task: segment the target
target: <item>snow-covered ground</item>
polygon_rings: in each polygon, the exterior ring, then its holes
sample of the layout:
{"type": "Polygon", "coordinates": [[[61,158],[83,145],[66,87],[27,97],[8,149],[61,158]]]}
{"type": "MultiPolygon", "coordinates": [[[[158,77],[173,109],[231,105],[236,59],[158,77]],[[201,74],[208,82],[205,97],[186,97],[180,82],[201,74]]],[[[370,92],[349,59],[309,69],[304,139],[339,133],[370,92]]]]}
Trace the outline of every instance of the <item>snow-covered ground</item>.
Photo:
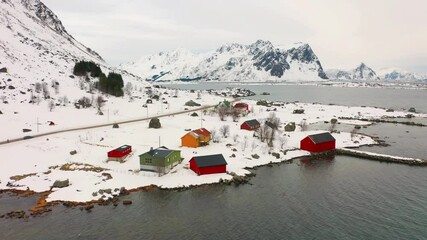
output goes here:
{"type": "MultiPolygon", "coordinates": [[[[0,145],[1,158],[0,181],[0,189],[29,189],[38,192],[48,191],[56,180],[69,179],[71,186],[63,188],[54,188],[47,201],[57,200],[83,202],[111,197],[112,194],[92,195],[102,189],[111,189],[114,194],[122,187],[133,189],[153,184],[165,188],[170,188],[211,183],[215,183],[222,179],[232,179],[230,174],[218,174],[198,176],[188,168],[188,162],[192,156],[222,153],[228,162],[227,171],[242,175],[248,174],[247,168],[263,165],[273,162],[279,162],[310,154],[298,149],[300,140],[308,135],[319,131],[303,132],[298,125],[295,132],[284,132],[283,125],[290,122],[299,123],[304,120],[309,124],[318,122],[329,121],[333,118],[343,117],[366,118],[380,118],[384,116],[404,117],[406,112],[387,112],[383,109],[364,107],[350,107],[300,103],[290,103],[280,107],[269,107],[258,106],[252,100],[242,100],[250,105],[253,112],[234,123],[231,118],[221,121],[218,115],[198,112],[199,117],[193,117],[188,113],[160,118],[162,129],[148,129],[148,121],[124,124],[117,129],[107,127],[57,134],[4,145],[0,145]],[[185,159],[168,174],[161,177],[154,173],[139,171],[139,155],[154,147],[165,146],[171,149],[181,150],[181,156],[185,159]],[[272,108],[277,108],[274,112],[281,120],[280,130],[272,148],[253,136],[253,132],[240,130],[240,124],[245,120],[256,118],[261,121],[269,116],[272,108]],[[186,129],[196,129],[202,126],[215,132],[220,141],[197,149],[182,147],[180,138],[186,133],[186,129]],[[107,152],[124,144],[132,145],[133,152],[124,163],[106,162],[107,152]],[[224,125],[230,126],[230,132],[227,138],[220,136],[220,128],[224,125]],[[305,114],[293,114],[293,109],[305,109],[305,114]],[[11,176],[21,176],[31,174],[19,180],[11,180],[11,176]],[[280,153],[280,158],[273,157],[269,152],[280,153]],[[78,151],[74,156],[69,153],[74,150],[78,151]],[[279,150],[288,150],[286,156],[279,150]],[[259,155],[259,159],[252,157],[253,153],[259,155]],[[105,173],[111,174],[112,179],[108,179],[105,173]]],[[[1,136],[2,140],[23,135],[21,128],[30,128],[36,131],[36,117],[43,124],[39,126],[39,132],[46,132],[59,129],[121,120],[146,116],[145,99],[136,98],[132,103],[126,98],[111,98],[103,110],[109,109],[109,117],[96,115],[96,109],[77,110],[72,107],[59,107],[51,113],[46,107],[23,104],[19,114],[14,114],[6,107],[4,111],[7,114],[0,115],[1,136]],[[56,127],[45,124],[47,120],[55,121],[56,127]]],[[[225,98],[202,93],[201,99],[196,99],[198,94],[180,91],[177,98],[172,98],[176,91],[160,89],[170,93],[162,95],[169,104],[154,101],[149,107],[149,116],[167,112],[176,112],[185,109],[184,103],[191,99],[204,105],[216,104],[225,98]]],[[[355,147],[368,144],[375,144],[374,140],[365,136],[342,132],[333,134],[337,141],[337,147],[355,147]]],[[[362,125],[362,122],[345,120],[341,123],[362,125]]],[[[423,115],[416,115],[420,117],[427,117],[423,115]]]]}

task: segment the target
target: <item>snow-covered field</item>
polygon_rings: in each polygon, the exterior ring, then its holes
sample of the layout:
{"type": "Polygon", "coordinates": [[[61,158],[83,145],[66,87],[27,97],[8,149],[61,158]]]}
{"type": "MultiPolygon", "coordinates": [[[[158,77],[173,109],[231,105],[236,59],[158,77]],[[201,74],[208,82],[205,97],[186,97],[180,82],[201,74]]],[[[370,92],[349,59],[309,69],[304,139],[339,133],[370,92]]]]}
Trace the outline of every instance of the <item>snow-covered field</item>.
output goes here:
{"type": "MultiPolygon", "coordinates": [[[[302,131],[298,125],[295,132],[283,132],[283,125],[290,122],[300,123],[304,119],[308,124],[326,121],[339,117],[378,118],[385,116],[403,117],[407,114],[403,112],[387,112],[383,109],[364,107],[350,107],[300,103],[290,103],[280,107],[269,107],[257,106],[254,101],[242,100],[250,105],[253,112],[234,123],[231,118],[221,121],[218,115],[198,112],[199,117],[193,117],[188,113],[160,118],[162,129],[148,129],[148,121],[124,124],[117,129],[106,127],[57,134],[8,144],[0,145],[1,164],[0,175],[0,189],[28,189],[38,192],[48,191],[56,180],[69,179],[71,185],[64,188],[54,188],[47,201],[57,200],[83,202],[111,197],[111,194],[92,194],[102,189],[111,189],[114,195],[120,188],[133,189],[153,184],[165,188],[170,188],[211,183],[215,183],[222,179],[232,179],[230,174],[218,174],[198,176],[188,168],[188,162],[192,156],[222,153],[228,162],[227,171],[242,175],[248,174],[247,168],[283,161],[310,154],[298,149],[300,140],[306,136],[320,131],[302,131]],[[181,150],[181,156],[185,159],[168,174],[161,177],[154,173],[139,171],[139,155],[157,146],[165,146],[171,149],[181,150]],[[261,121],[269,116],[272,108],[277,108],[274,112],[281,120],[282,124],[273,148],[269,148],[267,144],[253,137],[253,132],[240,130],[240,125],[243,121],[255,118],[261,121]],[[186,129],[196,129],[202,126],[220,135],[219,128],[224,125],[230,126],[230,132],[227,138],[220,136],[218,142],[197,149],[182,147],[180,138],[186,133],[186,129]],[[132,145],[133,152],[124,163],[106,162],[107,152],[124,144],[132,145]],[[305,109],[305,114],[292,114],[293,109],[305,109]],[[21,176],[29,174],[29,176],[13,181],[11,176],[21,176]],[[280,153],[280,158],[273,157],[269,152],[280,153]],[[258,154],[260,159],[253,158],[252,154],[258,154]],[[78,151],[74,156],[69,153],[74,150],[78,151]],[[279,150],[288,150],[286,156],[279,150]],[[96,173],[94,167],[103,168],[96,173]],[[112,175],[110,180],[103,172],[112,175]]],[[[93,124],[118,121],[131,118],[146,117],[147,109],[142,107],[146,100],[137,98],[132,103],[126,98],[111,98],[104,108],[104,112],[109,109],[109,117],[96,115],[96,109],[77,110],[72,107],[57,108],[52,113],[45,107],[25,104],[19,114],[10,114],[10,110],[5,107],[5,114],[0,115],[1,139],[22,136],[21,128],[30,128],[36,132],[36,117],[43,124],[39,126],[39,132],[43,132],[93,124]],[[56,122],[55,127],[45,124],[48,120],[56,122]]],[[[197,93],[180,91],[177,98],[173,98],[174,90],[160,89],[169,95],[162,95],[169,104],[154,101],[148,108],[149,116],[169,112],[176,112],[185,109],[184,103],[191,99],[204,105],[216,104],[225,98],[202,93],[201,99],[197,99],[197,93]]],[[[337,141],[337,147],[355,147],[368,144],[375,144],[374,140],[365,136],[342,132],[333,134],[337,141]]],[[[362,125],[362,122],[345,120],[341,123],[362,125]]]]}

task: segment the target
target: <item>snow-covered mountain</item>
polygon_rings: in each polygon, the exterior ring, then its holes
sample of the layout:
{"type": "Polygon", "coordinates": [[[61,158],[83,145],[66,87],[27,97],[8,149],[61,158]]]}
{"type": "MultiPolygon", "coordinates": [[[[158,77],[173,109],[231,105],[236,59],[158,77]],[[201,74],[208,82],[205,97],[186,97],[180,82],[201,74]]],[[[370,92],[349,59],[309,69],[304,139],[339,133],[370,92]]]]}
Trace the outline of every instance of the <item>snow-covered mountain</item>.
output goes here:
{"type": "Polygon", "coordinates": [[[119,68],[126,70],[148,80],[205,80],[263,82],[268,81],[313,81],[327,79],[319,59],[308,44],[299,43],[289,47],[276,47],[269,41],[258,40],[254,44],[246,45],[236,43],[226,44],[213,51],[200,54],[196,54],[184,49],[178,49],[168,52],[161,52],[157,54],[143,57],[135,62],[120,65],[119,68]]]}
{"type": "Polygon", "coordinates": [[[68,89],[68,95],[81,94],[81,90],[77,85],[76,80],[70,77],[75,62],[79,60],[89,60],[98,63],[107,72],[111,69],[104,61],[100,55],[76,40],[68,33],[57,16],[44,4],[39,0],[1,0],[0,5],[0,92],[3,98],[7,98],[9,102],[20,101],[24,98],[28,100],[28,93],[32,91],[35,83],[45,82],[49,84],[53,81],[57,82],[62,88],[68,89]],[[27,97],[23,96],[27,93],[27,97]]]}
{"type": "Polygon", "coordinates": [[[354,69],[348,71],[340,70],[327,70],[327,75],[330,79],[343,80],[362,80],[367,81],[376,80],[380,80],[380,78],[379,78],[374,70],[363,63],[362,63],[354,69]]]}
{"type": "Polygon", "coordinates": [[[408,82],[427,81],[427,75],[414,73],[398,68],[384,68],[379,70],[378,74],[372,69],[362,62],[358,67],[352,70],[346,71],[345,70],[329,69],[325,71],[328,77],[333,80],[346,80],[369,81],[376,80],[391,81],[408,82]]]}
{"type": "Polygon", "coordinates": [[[385,80],[394,81],[423,81],[427,79],[427,75],[419,74],[410,72],[406,70],[398,68],[385,68],[387,69],[382,69],[379,71],[379,75],[381,79],[385,80]]]}

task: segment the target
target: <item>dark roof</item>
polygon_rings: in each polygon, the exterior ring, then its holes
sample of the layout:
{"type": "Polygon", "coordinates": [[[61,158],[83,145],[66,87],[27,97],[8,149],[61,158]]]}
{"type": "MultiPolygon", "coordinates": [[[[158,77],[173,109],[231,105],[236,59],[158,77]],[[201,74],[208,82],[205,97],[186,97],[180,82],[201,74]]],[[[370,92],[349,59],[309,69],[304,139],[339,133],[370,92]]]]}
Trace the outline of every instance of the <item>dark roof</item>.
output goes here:
{"type": "Polygon", "coordinates": [[[148,154],[154,157],[159,158],[163,158],[167,157],[170,153],[174,152],[176,150],[171,150],[160,147],[161,148],[153,149],[149,150],[151,151],[145,152],[148,154]]]}
{"type": "Polygon", "coordinates": [[[122,152],[131,147],[130,145],[124,145],[120,147],[115,149],[115,151],[117,151],[122,152]]]}
{"type": "Polygon", "coordinates": [[[314,143],[319,144],[317,143],[322,143],[326,142],[335,141],[335,138],[328,132],[324,132],[326,133],[323,133],[311,135],[308,136],[314,143]]]}
{"type": "Polygon", "coordinates": [[[223,165],[227,165],[227,163],[222,154],[217,154],[215,155],[197,156],[193,157],[198,167],[207,167],[223,165]]]}
{"type": "Polygon", "coordinates": [[[255,119],[253,119],[251,120],[245,121],[245,124],[246,122],[249,126],[253,126],[260,125],[260,123],[255,119]]]}

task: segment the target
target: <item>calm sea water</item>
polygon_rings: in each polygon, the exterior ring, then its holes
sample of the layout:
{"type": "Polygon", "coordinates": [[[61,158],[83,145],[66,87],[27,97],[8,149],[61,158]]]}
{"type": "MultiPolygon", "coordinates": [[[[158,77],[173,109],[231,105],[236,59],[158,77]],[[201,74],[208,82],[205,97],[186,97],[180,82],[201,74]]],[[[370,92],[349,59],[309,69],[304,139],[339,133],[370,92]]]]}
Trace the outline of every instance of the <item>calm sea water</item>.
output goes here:
{"type": "Polygon", "coordinates": [[[249,98],[254,99],[264,99],[276,101],[285,101],[290,102],[297,101],[311,103],[315,102],[325,104],[333,104],[351,106],[368,106],[386,108],[392,108],[396,110],[407,110],[411,107],[415,107],[417,111],[427,113],[427,90],[407,89],[377,88],[363,88],[302,85],[288,85],[266,84],[261,85],[247,84],[202,83],[204,84],[169,84],[164,86],[175,88],[186,89],[222,89],[226,87],[237,87],[249,89],[258,94],[249,98]],[[271,95],[259,95],[264,92],[268,92],[271,95]]]}
{"type": "MultiPolygon", "coordinates": [[[[242,185],[238,187],[222,185],[204,186],[183,192],[163,191],[158,190],[134,193],[124,199],[134,200],[131,206],[117,206],[95,207],[91,213],[61,206],[54,207],[52,213],[36,218],[31,218],[25,221],[0,219],[0,239],[388,239],[427,239],[427,168],[377,162],[342,156],[338,156],[333,159],[295,161],[289,164],[283,164],[272,167],[262,167],[253,171],[258,175],[250,180],[250,184],[242,185]]],[[[427,135],[424,128],[390,124],[376,124],[360,131],[378,136],[391,144],[389,148],[373,147],[364,150],[418,157],[426,155],[424,142],[427,135]]],[[[28,209],[34,202],[34,198],[18,198],[0,194],[0,213],[4,213],[14,208],[28,209]]],[[[358,98],[348,105],[361,105],[358,98]]],[[[338,128],[349,128],[343,125],[338,128]]]]}

